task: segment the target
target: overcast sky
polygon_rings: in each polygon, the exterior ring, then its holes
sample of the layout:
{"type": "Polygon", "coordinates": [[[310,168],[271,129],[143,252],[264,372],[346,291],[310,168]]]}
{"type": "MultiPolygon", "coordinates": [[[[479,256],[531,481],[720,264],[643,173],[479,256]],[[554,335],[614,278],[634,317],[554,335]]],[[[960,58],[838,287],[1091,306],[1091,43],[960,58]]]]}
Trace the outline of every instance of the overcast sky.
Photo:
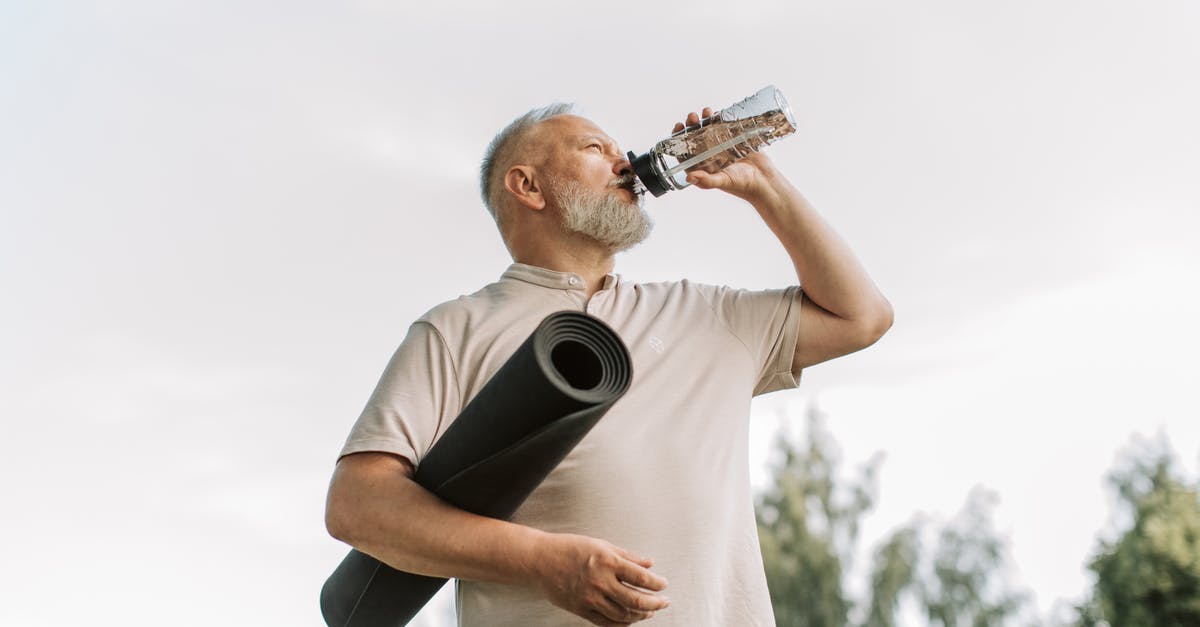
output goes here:
{"type": "MultiPolygon", "coordinates": [[[[805,407],[818,405],[843,450],[847,469],[884,450],[880,503],[866,523],[864,548],[912,515],[952,516],[976,484],[998,492],[997,525],[1010,540],[1017,575],[1043,609],[1086,590],[1085,563],[1111,513],[1102,477],[1133,434],[1166,433],[1191,473],[1200,452],[1200,401],[1190,391],[1198,374],[1200,183],[1200,5],[1190,0],[847,1],[406,3],[369,0],[342,3],[235,1],[17,2],[0,4],[0,467],[3,515],[0,623],[8,625],[321,625],[316,592],[347,549],[324,533],[322,501],[336,453],[408,323],[428,308],[496,279],[510,261],[478,199],[475,171],[486,142],[513,116],[555,100],[574,101],[626,149],[645,151],[690,110],[727,105],[771,83],[786,93],[800,123],[796,135],[769,149],[773,159],[856,250],[896,308],[896,326],[876,347],[806,372],[800,389],[762,397],[754,405],[756,465],[782,413],[797,432],[805,407]]],[[[638,281],[681,278],[747,287],[782,286],[795,280],[787,256],[750,207],[720,193],[689,189],[647,202],[658,226],[650,241],[618,259],[618,273],[638,281]]]]}

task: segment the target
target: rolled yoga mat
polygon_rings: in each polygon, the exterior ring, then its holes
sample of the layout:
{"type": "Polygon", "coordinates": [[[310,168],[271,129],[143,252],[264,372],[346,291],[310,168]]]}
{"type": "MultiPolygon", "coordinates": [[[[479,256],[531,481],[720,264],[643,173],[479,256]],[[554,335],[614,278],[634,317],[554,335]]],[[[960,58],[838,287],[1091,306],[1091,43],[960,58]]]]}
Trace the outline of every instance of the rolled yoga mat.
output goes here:
{"type": "MultiPolygon", "coordinates": [[[[507,519],[626,391],[633,376],[628,349],[604,322],[580,312],[566,311],[549,315],[469,403],[421,461],[414,476],[415,481],[454,506],[484,516],[507,519]]],[[[357,550],[352,550],[323,586],[320,598],[321,611],[329,627],[390,627],[406,625],[447,580],[398,571],[357,550]]]]}

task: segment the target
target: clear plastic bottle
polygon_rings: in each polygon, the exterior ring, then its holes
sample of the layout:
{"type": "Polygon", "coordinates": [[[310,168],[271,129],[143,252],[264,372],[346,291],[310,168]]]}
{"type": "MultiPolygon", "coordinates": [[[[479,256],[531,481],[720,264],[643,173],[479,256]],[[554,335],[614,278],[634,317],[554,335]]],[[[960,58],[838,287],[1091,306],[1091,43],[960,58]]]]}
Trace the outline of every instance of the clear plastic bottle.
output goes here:
{"type": "Polygon", "coordinates": [[[659,142],[648,152],[639,156],[632,151],[627,154],[642,187],[657,197],[671,190],[681,189],[689,185],[686,180],[687,172],[698,170],[714,173],[743,157],[795,132],[795,118],[787,102],[780,91],[772,85],[739,102],[702,119],[698,125],[688,127],[659,142]]]}

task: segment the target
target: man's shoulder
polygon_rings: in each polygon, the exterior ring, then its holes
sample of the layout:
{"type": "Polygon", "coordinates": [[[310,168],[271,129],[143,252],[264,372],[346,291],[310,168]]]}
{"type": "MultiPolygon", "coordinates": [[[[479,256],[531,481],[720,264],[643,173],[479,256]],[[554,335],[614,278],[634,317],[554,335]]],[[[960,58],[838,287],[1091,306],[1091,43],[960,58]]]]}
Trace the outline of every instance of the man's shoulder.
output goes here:
{"type": "Polygon", "coordinates": [[[724,284],[703,282],[686,278],[682,279],[641,283],[631,282],[626,283],[626,286],[632,289],[653,293],[702,296],[709,300],[729,294],[781,291],[788,288],[757,288],[737,287],[724,284]]]}
{"type": "Polygon", "coordinates": [[[438,304],[429,309],[415,321],[419,323],[424,323],[440,330],[463,327],[479,316],[485,315],[496,306],[499,296],[500,287],[499,283],[491,283],[470,294],[465,294],[438,304]]]}
{"type": "Polygon", "coordinates": [[[628,288],[636,293],[636,301],[651,307],[669,308],[673,311],[710,311],[721,317],[732,311],[773,310],[794,296],[794,292],[800,290],[798,286],[765,289],[737,287],[722,284],[702,282],[684,278],[677,280],[627,284],[628,288]]]}
{"type": "Polygon", "coordinates": [[[685,278],[681,279],[648,282],[642,283],[634,282],[626,283],[627,287],[646,295],[663,298],[702,297],[709,301],[715,293],[731,288],[695,281],[685,278]]]}

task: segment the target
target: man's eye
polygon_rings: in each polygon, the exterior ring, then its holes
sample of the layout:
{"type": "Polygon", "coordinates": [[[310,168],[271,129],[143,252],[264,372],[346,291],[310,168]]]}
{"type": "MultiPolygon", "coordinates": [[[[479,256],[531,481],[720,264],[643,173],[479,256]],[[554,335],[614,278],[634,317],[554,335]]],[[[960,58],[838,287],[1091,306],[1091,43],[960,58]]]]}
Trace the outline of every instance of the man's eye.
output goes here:
{"type": "Polygon", "coordinates": [[[592,144],[588,145],[588,148],[595,148],[600,151],[602,152],[602,147],[598,144],[592,144]]]}

